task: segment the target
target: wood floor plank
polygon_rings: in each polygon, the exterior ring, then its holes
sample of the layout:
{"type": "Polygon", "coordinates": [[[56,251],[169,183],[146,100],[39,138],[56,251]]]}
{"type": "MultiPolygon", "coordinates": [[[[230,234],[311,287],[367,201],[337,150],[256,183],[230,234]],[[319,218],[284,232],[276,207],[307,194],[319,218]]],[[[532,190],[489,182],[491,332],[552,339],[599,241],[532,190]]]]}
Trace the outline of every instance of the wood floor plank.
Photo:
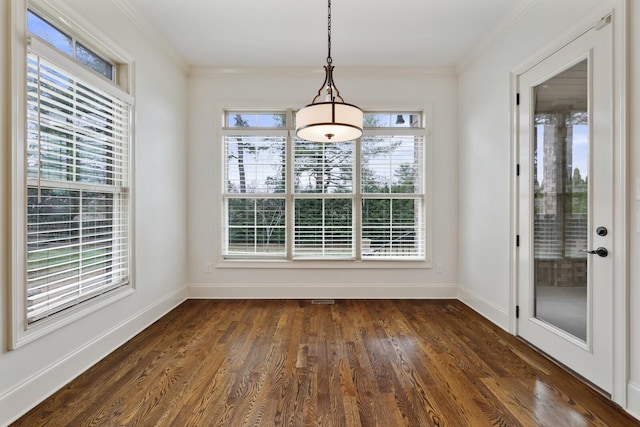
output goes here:
{"type": "MultiPolygon", "coordinates": [[[[95,405],[103,403],[90,399],[77,399],[79,391],[93,397],[100,393],[111,393],[123,387],[135,373],[133,367],[141,360],[149,361],[155,357],[154,349],[159,345],[159,340],[148,328],[142,332],[133,340],[129,341],[105,358],[103,362],[95,365],[77,379],[60,390],[50,398],[51,405],[57,413],[56,420],[61,425],[71,425],[76,416],[85,412],[81,419],[86,420],[99,413],[95,405]],[[73,410],[60,410],[68,407],[73,404],[73,410]],[[140,344],[139,348],[136,343],[140,344]]],[[[180,325],[181,319],[188,315],[188,304],[183,304],[156,323],[173,322],[180,325]]],[[[41,420],[33,420],[33,425],[42,425],[50,418],[49,414],[41,420]]],[[[179,329],[168,329],[167,334],[177,336],[179,329]]],[[[167,344],[162,344],[165,348],[167,344]]]]}
{"type": "Polygon", "coordinates": [[[552,361],[455,300],[416,301],[412,300],[340,300],[332,305],[313,305],[309,301],[287,300],[238,300],[234,301],[194,300],[186,301],[15,422],[14,426],[104,426],[119,425],[142,426],[329,426],[334,427],[463,426],[618,426],[631,427],[640,425],[612,402],[552,361]]]}

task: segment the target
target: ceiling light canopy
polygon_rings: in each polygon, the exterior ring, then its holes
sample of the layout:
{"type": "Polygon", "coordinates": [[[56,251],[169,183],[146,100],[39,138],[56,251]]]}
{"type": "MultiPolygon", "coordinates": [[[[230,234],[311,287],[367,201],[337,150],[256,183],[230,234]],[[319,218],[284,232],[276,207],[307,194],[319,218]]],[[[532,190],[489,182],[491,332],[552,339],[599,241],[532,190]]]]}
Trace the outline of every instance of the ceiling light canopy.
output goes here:
{"type": "Polygon", "coordinates": [[[300,109],[296,114],[296,135],[303,139],[316,142],[342,142],[356,139],[362,135],[363,123],[363,111],[355,105],[345,103],[333,81],[333,69],[331,53],[331,0],[328,0],[328,52],[327,63],[325,67],[325,80],[311,104],[300,109]],[[317,102],[321,97],[322,91],[327,91],[323,102],[317,102]]]}

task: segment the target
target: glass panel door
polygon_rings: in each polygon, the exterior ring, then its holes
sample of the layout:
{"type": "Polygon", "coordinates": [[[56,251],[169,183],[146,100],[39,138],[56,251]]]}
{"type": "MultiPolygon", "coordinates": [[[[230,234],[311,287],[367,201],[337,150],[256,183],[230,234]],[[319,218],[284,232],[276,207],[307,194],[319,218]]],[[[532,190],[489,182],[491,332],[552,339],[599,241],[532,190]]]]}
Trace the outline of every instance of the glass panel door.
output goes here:
{"type": "Polygon", "coordinates": [[[590,30],[520,74],[517,83],[520,102],[517,107],[518,145],[517,155],[520,172],[515,182],[517,191],[517,227],[519,242],[517,249],[517,293],[516,322],[518,335],[551,357],[570,368],[608,393],[612,390],[613,279],[615,254],[612,250],[614,192],[613,120],[612,25],[590,30]]]}
{"type": "Polygon", "coordinates": [[[588,68],[586,59],[534,87],[534,163],[533,167],[534,205],[533,227],[534,233],[534,314],[537,319],[560,329],[585,342],[587,338],[587,312],[588,280],[587,255],[589,222],[588,201],[589,157],[588,68]]]}

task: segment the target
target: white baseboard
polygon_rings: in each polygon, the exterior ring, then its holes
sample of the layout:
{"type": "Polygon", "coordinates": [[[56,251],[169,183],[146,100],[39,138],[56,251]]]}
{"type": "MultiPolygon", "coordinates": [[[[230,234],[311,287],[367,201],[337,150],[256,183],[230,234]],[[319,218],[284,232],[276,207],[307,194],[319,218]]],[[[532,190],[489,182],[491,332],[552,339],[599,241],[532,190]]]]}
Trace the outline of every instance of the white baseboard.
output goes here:
{"type": "Polygon", "coordinates": [[[491,301],[464,287],[458,286],[457,291],[457,298],[478,313],[508,332],[509,330],[509,313],[491,301]]]}
{"type": "Polygon", "coordinates": [[[640,384],[629,382],[627,389],[627,406],[626,410],[633,416],[639,420],[640,420],[640,384]]]}
{"type": "Polygon", "coordinates": [[[334,299],[444,299],[457,297],[457,285],[449,283],[416,285],[362,284],[355,284],[351,283],[339,284],[334,284],[328,285],[319,284],[309,285],[290,284],[286,285],[258,284],[187,284],[188,297],[194,299],[334,299]]]}
{"type": "Polygon", "coordinates": [[[64,358],[55,362],[18,385],[0,396],[0,426],[8,425],[27,412],[113,351],[187,299],[187,293],[185,288],[180,288],[132,316],[64,358]]]}

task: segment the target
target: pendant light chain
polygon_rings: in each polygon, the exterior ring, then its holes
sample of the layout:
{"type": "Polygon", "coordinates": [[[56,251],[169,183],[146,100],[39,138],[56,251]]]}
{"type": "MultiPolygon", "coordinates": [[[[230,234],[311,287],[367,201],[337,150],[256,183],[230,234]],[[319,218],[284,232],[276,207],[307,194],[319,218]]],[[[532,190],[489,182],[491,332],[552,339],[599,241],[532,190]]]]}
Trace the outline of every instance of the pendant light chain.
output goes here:
{"type": "Polygon", "coordinates": [[[328,51],[327,64],[330,65],[332,64],[331,49],[331,0],[328,0],[328,51]]]}

